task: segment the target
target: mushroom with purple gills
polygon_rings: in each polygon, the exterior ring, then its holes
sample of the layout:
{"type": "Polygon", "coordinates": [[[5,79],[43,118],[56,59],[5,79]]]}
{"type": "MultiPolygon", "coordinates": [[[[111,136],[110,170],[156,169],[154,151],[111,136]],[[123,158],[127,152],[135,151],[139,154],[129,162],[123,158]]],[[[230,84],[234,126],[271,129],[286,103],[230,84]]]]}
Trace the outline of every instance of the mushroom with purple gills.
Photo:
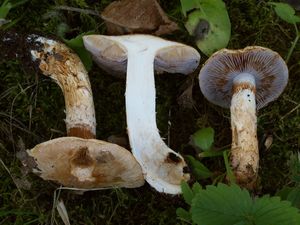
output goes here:
{"type": "Polygon", "coordinates": [[[37,168],[35,170],[43,179],[55,181],[67,187],[84,190],[92,190],[105,188],[122,187],[126,187],[130,188],[142,186],[144,182],[142,170],[140,166],[131,153],[127,150],[117,145],[95,139],[96,135],[96,129],[95,112],[91,87],[87,72],[84,67],[78,56],[66,46],[58,41],[35,35],[29,35],[26,40],[31,47],[30,54],[40,71],[46,76],[50,77],[59,85],[63,92],[65,100],[66,112],[66,124],[68,137],[57,138],[37,145],[32,149],[27,151],[29,155],[35,160],[37,168]]]}
{"type": "Polygon", "coordinates": [[[126,107],[127,127],[130,145],[132,149],[133,154],[142,167],[147,182],[158,191],[171,194],[181,193],[180,182],[189,180],[190,174],[188,173],[186,164],[182,156],[169,148],[160,137],[156,122],[154,68],[157,72],[180,73],[187,74],[193,72],[198,66],[200,59],[199,53],[192,47],[179,43],[162,39],[151,35],[133,35],[115,36],[93,35],[83,36],[84,44],[87,50],[91,52],[95,60],[101,67],[110,68],[115,72],[125,72],[127,69],[126,91],[125,95],[126,107]]]}
{"type": "Polygon", "coordinates": [[[231,116],[232,142],[230,161],[238,184],[247,188],[252,189],[255,187],[259,164],[259,154],[257,136],[257,120],[256,111],[277,98],[283,91],[288,81],[288,69],[286,64],[279,54],[267,48],[256,46],[251,46],[240,50],[232,50],[224,49],[216,52],[208,59],[200,71],[199,78],[199,82],[201,90],[204,96],[211,102],[222,107],[230,108],[231,116]]]}

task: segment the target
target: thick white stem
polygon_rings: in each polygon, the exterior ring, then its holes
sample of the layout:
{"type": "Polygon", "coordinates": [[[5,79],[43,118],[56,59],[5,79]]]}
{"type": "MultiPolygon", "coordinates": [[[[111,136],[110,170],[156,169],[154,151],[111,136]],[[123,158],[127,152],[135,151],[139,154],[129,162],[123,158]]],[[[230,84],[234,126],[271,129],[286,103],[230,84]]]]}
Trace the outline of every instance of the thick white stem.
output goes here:
{"type": "Polygon", "coordinates": [[[126,93],[126,99],[127,121],[129,138],[132,151],[137,160],[141,165],[147,181],[152,186],[158,191],[173,194],[180,193],[180,181],[188,179],[187,175],[183,173],[183,169],[186,165],[182,157],[167,146],[162,140],[159,134],[156,123],[155,98],[156,100],[155,93],[154,70],[153,66],[155,53],[155,48],[152,52],[151,49],[132,48],[128,48],[127,80],[126,93]]]}
{"type": "Polygon", "coordinates": [[[63,92],[65,100],[66,116],[65,120],[67,129],[68,136],[75,136],[83,138],[95,138],[96,128],[95,113],[92,92],[87,72],[78,56],[63,44],[41,37],[28,37],[30,38],[35,38],[35,42],[41,42],[45,47],[40,51],[32,50],[31,53],[34,60],[39,59],[39,67],[45,76],[49,76],[60,86],[63,92]]]}
{"type": "Polygon", "coordinates": [[[231,164],[236,177],[237,182],[241,185],[250,189],[254,188],[255,182],[257,177],[259,161],[259,154],[257,136],[257,121],[256,112],[255,89],[255,80],[243,77],[243,79],[240,78],[234,82],[233,94],[230,107],[231,115],[232,142],[231,155],[231,164]]]}

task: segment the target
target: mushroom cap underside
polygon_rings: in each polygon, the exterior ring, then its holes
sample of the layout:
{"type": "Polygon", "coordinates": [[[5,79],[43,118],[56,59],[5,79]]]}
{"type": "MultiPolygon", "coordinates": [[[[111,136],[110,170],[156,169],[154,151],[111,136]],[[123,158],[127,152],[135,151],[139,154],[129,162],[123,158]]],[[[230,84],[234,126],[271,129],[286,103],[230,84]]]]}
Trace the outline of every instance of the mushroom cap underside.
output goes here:
{"type": "Polygon", "coordinates": [[[62,137],[39,144],[32,149],[27,151],[30,156],[33,157],[37,164],[36,172],[45,180],[51,180],[59,183],[67,187],[85,189],[93,189],[111,187],[123,187],[132,188],[142,186],[144,183],[144,179],[141,167],[129,151],[115,144],[93,139],[83,139],[75,137],[62,137]]]}
{"type": "Polygon", "coordinates": [[[127,53],[130,46],[126,47],[126,43],[133,43],[137,46],[145,46],[145,50],[151,49],[155,51],[154,68],[159,73],[165,72],[170,73],[177,73],[188,74],[194,71],[198,66],[200,59],[200,55],[197,50],[189,46],[150,35],[142,35],[136,34],[134,35],[111,36],[97,35],[89,35],[83,36],[83,39],[85,47],[93,56],[93,58],[99,66],[105,70],[119,74],[123,74],[126,72],[127,64],[127,53]]]}
{"type": "Polygon", "coordinates": [[[255,92],[256,96],[257,108],[261,108],[277,98],[283,91],[288,81],[288,69],[286,64],[279,54],[267,48],[256,46],[252,46],[237,50],[222,49],[213,54],[206,62],[202,68],[199,75],[199,82],[202,93],[209,101],[215,104],[226,108],[230,107],[233,90],[233,82],[235,77],[242,73],[250,74],[254,77],[256,88],[255,92]]]}

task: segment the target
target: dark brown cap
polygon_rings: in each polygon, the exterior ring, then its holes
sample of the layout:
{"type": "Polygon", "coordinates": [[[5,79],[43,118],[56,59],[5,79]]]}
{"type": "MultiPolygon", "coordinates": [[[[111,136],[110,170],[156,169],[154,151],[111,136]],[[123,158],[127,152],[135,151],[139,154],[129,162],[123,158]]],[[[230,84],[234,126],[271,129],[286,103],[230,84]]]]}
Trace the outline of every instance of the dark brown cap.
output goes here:
{"type": "Polygon", "coordinates": [[[286,64],[279,54],[267,48],[256,46],[251,46],[240,50],[233,50],[223,49],[213,54],[206,62],[200,71],[199,78],[200,87],[203,94],[209,101],[215,104],[226,108],[230,107],[233,90],[233,81],[239,74],[244,73],[251,74],[255,80],[257,109],[261,108],[277,98],[283,91],[288,81],[288,69],[286,64]]]}
{"type": "Polygon", "coordinates": [[[144,33],[159,35],[170,33],[178,29],[177,24],[171,21],[164,12],[156,0],[124,0],[120,1],[114,1],[105,8],[101,14],[101,17],[105,22],[107,26],[107,30],[108,34],[113,35],[118,35],[132,33],[144,33]]]}

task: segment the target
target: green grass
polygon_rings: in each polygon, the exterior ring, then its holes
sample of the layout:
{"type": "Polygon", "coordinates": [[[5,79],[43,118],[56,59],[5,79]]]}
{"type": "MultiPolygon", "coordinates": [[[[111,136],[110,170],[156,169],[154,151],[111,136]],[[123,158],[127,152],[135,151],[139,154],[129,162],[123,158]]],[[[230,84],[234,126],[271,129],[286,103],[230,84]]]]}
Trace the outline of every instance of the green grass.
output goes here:
{"type": "MultiPolygon", "coordinates": [[[[64,112],[64,100],[60,89],[51,79],[27,70],[19,61],[11,60],[0,63],[0,212],[0,224],[63,224],[57,212],[53,208],[54,193],[59,188],[56,184],[44,181],[35,175],[24,170],[16,155],[20,148],[21,139],[27,149],[49,139],[65,135],[64,112]]],[[[146,185],[140,188],[89,192],[81,194],[62,189],[58,198],[63,200],[68,212],[71,224],[120,224],[125,225],[142,224],[149,225],[186,224],[176,218],[176,208],[184,205],[184,201],[178,196],[173,197],[158,193],[146,185]]],[[[215,130],[215,145],[220,148],[231,143],[229,111],[210,104],[202,95],[198,85],[197,72],[188,78],[180,75],[161,75],[156,77],[157,95],[157,121],[162,137],[169,137],[170,147],[185,154],[193,152],[187,145],[190,135],[200,128],[211,125],[215,130]],[[178,104],[177,100],[184,88],[188,79],[193,79],[193,98],[195,102],[194,108],[190,109],[178,104]],[[168,129],[168,121],[172,123],[168,129]]],[[[300,149],[300,68],[299,64],[300,54],[300,46],[297,46],[289,62],[290,74],[289,84],[279,99],[258,112],[258,137],[261,142],[266,134],[273,135],[273,143],[270,149],[261,148],[260,175],[260,190],[257,194],[273,194],[283,186],[289,183],[287,162],[291,153],[300,149]]],[[[280,20],[264,1],[246,0],[227,0],[226,4],[232,25],[232,36],[228,48],[242,48],[249,45],[259,45],[271,48],[286,57],[294,37],[294,28],[280,20]]],[[[98,33],[105,33],[105,27],[102,20],[96,16],[81,14],[75,12],[51,10],[53,6],[64,5],[101,11],[110,1],[67,0],[45,1],[32,0],[10,12],[8,18],[13,20],[23,16],[12,28],[21,32],[35,31],[48,35],[55,35],[59,33],[58,27],[67,25],[69,29],[65,36],[72,38],[81,33],[92,30],[98,33]]],[[[94,65],[89,75],[94,93],[97,121],[97,139],[105,139],[111,135],[126,135],[126,126],[124,101],[125,81],[112,77],[94,65]]],[[[160,3],[164,9],[180,26],[181,30],[173,35],[166,35],[167,38],[195,46],[192,39],[184,29],[179,0],[173,1],[161,1],[160,3]]],[[[225,167],[221,158],[202,160],[213,172],[225,172],[225,167]]],[[[204,55],[201,60],[201,65],[207,59],[204,55]]]]}

